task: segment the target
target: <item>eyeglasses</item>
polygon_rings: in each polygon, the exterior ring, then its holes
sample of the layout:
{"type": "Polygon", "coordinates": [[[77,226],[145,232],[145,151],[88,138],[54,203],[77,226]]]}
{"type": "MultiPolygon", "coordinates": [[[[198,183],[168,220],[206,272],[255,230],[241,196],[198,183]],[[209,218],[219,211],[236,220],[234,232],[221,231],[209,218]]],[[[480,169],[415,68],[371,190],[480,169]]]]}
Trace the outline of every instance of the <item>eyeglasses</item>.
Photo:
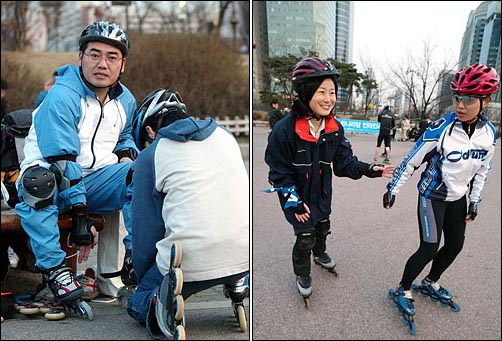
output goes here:
{"type": "Polygon", "coordinates": [[[112,65],[116,64],[118,62],[124,58],[117,58],[119,57],[113,55],[109,56],[103,56],[97,53],[92,52],[89,54],[82,52],[87,56],[94,62],[96,62],[96,63],[101,61],[101,59],[104,59],[107,64],[112,65]]]}
{"type": "Polygon", "coordinates": [[[461,96],[457,94],[453,94],[453,96],[452,97],[455,104],[459,104],[461,100],[464,104],[465,105],[470,105],[476,102],[480,99],[484,99],[486,97],[480,96],[465,95],[461,96]]]}

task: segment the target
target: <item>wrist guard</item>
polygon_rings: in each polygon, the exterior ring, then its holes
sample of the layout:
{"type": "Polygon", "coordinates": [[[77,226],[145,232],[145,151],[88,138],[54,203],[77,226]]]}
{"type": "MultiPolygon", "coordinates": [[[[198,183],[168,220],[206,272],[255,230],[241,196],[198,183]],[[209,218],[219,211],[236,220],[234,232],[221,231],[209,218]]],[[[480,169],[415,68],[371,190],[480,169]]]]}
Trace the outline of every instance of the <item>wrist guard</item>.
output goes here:
{"type": "Polygon", "coordinates": [[[475,220],[475,219],[477,215],[477,209],[478,203],[471,202],[469,205],[468,210],[468,215],[470,215],[471,220],[475,220]]]}
{"type": "Polygon", "coordinates": [[[72,222],[71,243],[79,246],[92,244],[93,240],[93,236],[91,232],[91,226],[90,222],[88,218],[87,208],[84,203],[74,204],[71,210],[72,222]]]}
{"type": "Polygon", "coordinates": [[[119,162],[123,157],[127,157],[134,161],[137,157],[138,153],[135,149],[131,148],[126,148],[115,152],[116,156],[117,155],[119,162]]]}
{"type": "Polygon", "coordinates": [[[357,167],[359,172],[367,177],[372,178],[381,177],[383,173],[382,169],[378,171],[373,170],[373,167],[377,166],[381,167],[385,167],[384,166],[383,164],[378,164],[374,163],[370,164],[360,161],[359,162],[357,167]]]}

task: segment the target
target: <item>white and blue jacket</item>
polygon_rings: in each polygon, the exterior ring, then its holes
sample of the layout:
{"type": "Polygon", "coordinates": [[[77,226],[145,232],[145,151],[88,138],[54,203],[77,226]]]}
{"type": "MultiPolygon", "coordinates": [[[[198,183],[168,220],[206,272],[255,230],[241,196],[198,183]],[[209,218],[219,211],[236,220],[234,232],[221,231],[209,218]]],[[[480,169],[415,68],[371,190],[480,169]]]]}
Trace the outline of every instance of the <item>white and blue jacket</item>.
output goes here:
{"type": "Polygon", "coordinates": [[[470,202],[477,203],[481,201],[481,194],[486,181],[487,175],[491,169],[491,160],[494,153],[496,140],[496,131],[493,125],[488,121],[482,112],[471,137],[462,129],[462,122],[457,119],[456,113],[453,112],[431,123],[404,160],[395,168],[392,179],[387,185],[387,190],[393,194],[398,194],[401,187],[421,164],[427,162],[427,166],[423,172],[417,186],[420,194],[426,198],[448,201],[458,200],[469,192],[470,202]]]}
{"type": "MultiPolygon", "coordinates": [[[[70,180],[81,178],[104,167],[118,162],[118,157],[115,153],[122,150],[130,148],[137,151],[131,133],[131,126],[132,118],[136,105],[135,99],[129,90],[118,81],[111,87],[103,106],[98,100],[95,93],[83,82],[79,66],[71,65],[65,65],[57,70],[58,75],[53,86],[43,101],[33,112],[33,121],[28,135],[25,140],[24,154],[25,158],[21,165],[21,173],[31,166],[38,164],[49,169],[49,160],[67,159],[67,169],[65,173],[70,180]]],[[[75,192],[69,196],[73,198],[72,202],[85,202],[85,187],[80,183],[68,189],[75,192]]]]}

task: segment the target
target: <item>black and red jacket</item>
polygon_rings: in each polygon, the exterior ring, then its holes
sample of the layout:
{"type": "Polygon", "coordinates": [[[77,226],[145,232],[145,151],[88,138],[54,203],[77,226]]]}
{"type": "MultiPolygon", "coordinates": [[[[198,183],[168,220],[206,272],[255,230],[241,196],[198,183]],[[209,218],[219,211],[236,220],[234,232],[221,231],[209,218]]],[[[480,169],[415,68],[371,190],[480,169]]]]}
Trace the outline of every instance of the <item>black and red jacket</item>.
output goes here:
{"type": "MultiPolygon", "coordinates": [[[[265,153],[265,161],[270,168],[268,178],[271,185],[276,188],[296,186],[298,195],[309,207],[311,211],[309,222],[304,224],[297,221],[290,209],[284,210],[287,220],[294,226],[296,234],[305,229],[310,229],[320,221],[329,217],[331,210],[332,188],[332,174],[342,177],[348,177],[355,180],[361,178],[363,174],[358,167],[360,163],[357,157],[353,154],[351,144],[345,137],[342,125],[331,115],[325,119],[325,128],[321,133],[318,140],[310,134],[309,124],[306,117],[297,118],[292,115],[288,115],[277,123],[268,138],[268,143],[265,153]]],[[[286,198],[279,194],[282,208],[285,204],[286,198]]]]}

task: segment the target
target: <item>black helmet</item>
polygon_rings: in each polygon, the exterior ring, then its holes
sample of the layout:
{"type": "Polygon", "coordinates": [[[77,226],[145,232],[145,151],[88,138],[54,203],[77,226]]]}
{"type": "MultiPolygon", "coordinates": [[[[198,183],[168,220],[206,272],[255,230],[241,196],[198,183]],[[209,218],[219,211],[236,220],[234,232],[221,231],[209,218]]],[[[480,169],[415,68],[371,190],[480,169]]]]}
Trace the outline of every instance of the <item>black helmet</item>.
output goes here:
{"type": "Polygon", "coordinates": [[[138,149],[142,150],[144,147],[144,143],[148,137],[145,128],[148,125],[152,126],[156,121],[157,123],[155,131],[166,125],[162,120],[158,120],[168,115],[172,116],[174,120],[187,117],[187,109],[180,96],[177,92],[171,92],[170,90],[158,89],[148,94],[135,111],[133,117],[132,132],[135,143],[138,149]]]}
{"type": "Polygon", "coordinates": [[[114,46],[120,49],[123,57],[127,57],[128,53],[128,50],[130,46],[128,37],[126,31],[119,25],[114,23],[110,23],[106,21],[102,21],[98,22],[95,22],[85,28],[82,32],[79,41],[79,46],[81,51],[84,45],[89,42],[98,41],[106,43],[114,46]]]}

